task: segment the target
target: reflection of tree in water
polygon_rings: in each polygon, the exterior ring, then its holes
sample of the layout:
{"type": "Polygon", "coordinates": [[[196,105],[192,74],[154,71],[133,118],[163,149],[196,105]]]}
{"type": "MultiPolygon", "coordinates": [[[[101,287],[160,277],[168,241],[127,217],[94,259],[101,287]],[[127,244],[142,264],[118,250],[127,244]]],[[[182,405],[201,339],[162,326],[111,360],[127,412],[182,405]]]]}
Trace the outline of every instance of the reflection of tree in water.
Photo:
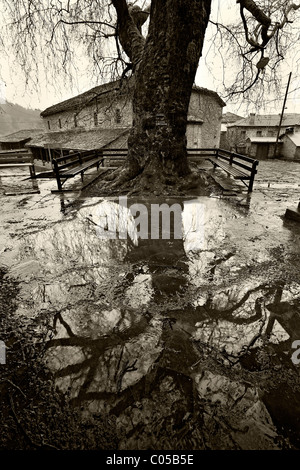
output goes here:
{"type": "MultiPolygon", "coordinates": [[[[96,279],[97,298],[77,301],[69,310],[65,308],[57,314],[54,325],[58,333],[48,344],[48,359],[60,389],[69,390],[75,404],[83,406],[93,413],[104,410],[117,416],[120,430],[124,433],[123,446],[127,448],[164,448],[168,449],[229,448],[256,448],[254,433],[263,440],[265,448],[273,448],[274,443],[261,437],[274,433],[268,413],[259,399],[255,384],[251,387],[231,378],[235,365],[244,364],[247,371],[259,366],[254,360],[251,368],[245,359],[252,350],[262,347],[261,340],[272,331],[276,319],[291,337],[296,316],[289,315],[291,305],[297,311],[297,302],[281,302],[282,289],[264,283],[251,281],[242,286],[234,285],[224,288],[214,284],[214,271],[212,266],[210,279],[211,285],[198,289],[191,285],[189,268],[190,258],[186,254],[182,240],[142,240],[139,245],[123,251],[124,257],[118,253],[120,278],[116,277],[116,270],[106,270],[106,287],[102,287],[103,278],[96,279]],[[105,296],[105,289],[111,283],[110,297],[105,296]],[[195,303],[200,292],[204,300],[199,304],[195,303]],[[209,374],[207,367],[219,366],[209,374]],[[262,429],[256,429],[256,422],[261,422],[262,429]],[[245,409],[249,415],[245,424],[245,409]]],[[[222,259],[216,258],[216,263],[230,259],[226,254],[222,259]]],[[[282,343],[280,338],[273,346],[279,349],[282,343]]],[[[111,250],[108,257],[111,265],[114,256],[111,250]]],[[[94,265],[96,257],[91,255],[94,265]]]]}
{"type": "MultiPolygon", "coordinates": [[[[75,364],[61,365],[55,375],[60,380],[73,376],[74,384],[80,375],[81,381],[75,386],[74,403],[82,406],[84,402],[93,413],[104,408],[118,417],[119,426],[125,434],[124,442],[125,448],[183,448],[227,448],[243,448],[238,438],[227,439],[225,435],[232,424],[228,417],[229,401],[221,404],[223,415],[212,413],[210,404],[199,396],[198,389],[208,378],[203,373],[203,359],[210,355],[232,366],[249,353],[261,338],[272,330],[272,315],[265,313],[271,304],[278,305],[279,295],[277,286],[260,284],[240,295],[227,290],[227,305],[219,305],[212,292],[203,305],[192,308],[188,301],[181,303],[182,298],[177,299],[179,291],[188,296],[188,266],[181,241],[159,241],[144,243],[127,254],[126,261],[131,267],[131,272],[125,276],[123,285],[124,291],[134,284],[134,280],[144,272],[151,274],[152,294],[151,299],[144,308],[128,309],[121,307],[121,319],[104,335],[93,338],[74,333],[62,314],[56,316],[67,332],[67,337],[54,339],[47,344],[50,351],[59,347],[79,347],[84,353],[84,359],[75,364]],[[225,324],[229,327],[222,332],[227,335],[232,333],[231,342],[237,342],[235,331],[240,327],[241,343],[236,355],[223,348],[225,343],[223,335],[218,333],[216,341],[211,341],[219,327],[225,324]],[[142,347],[147,335],[152,337],[147,347],[155,349],[154,353],[142,347]],[[196,332],[206,330],[210,333],[203,338],[197,336],[196,332]],[[221,420],[225,415],[229,422],[221,420]],[[249,335],[244,335],[247,327],[249,335]],[[128,322],[129,310],[131,318],[128,322]]],[[[237,389],[237,398],[244,404],[245,396],[250,395],[246,404],[250,409],[258,399],[255,391],[239,390],[240,384],[234,382],[233,387],[237,389]]],[[[288,318],[280,323],[286,328],[288,318]]],[[[237,414],[242,420],[242,414],[238,408],[237,414]]],[[[67,383],[72,387],[72,380],[67,383]]]]}
{"type": "Polygon", "coordinates": [[[290,301],[282,301],[283,291],[284,291],[285,283],[280,281],[274,288],[274,299],[272,303],[266,305],[266,307],[270,313],[270,316],[266,330],[266,335],[270,335],[272,331],[275,321],[281,324],[283,328],[288,334],[290,338],[287,342],[288,346],[295,340],[300,338],[300,297],[295,298],[290,301]]]}

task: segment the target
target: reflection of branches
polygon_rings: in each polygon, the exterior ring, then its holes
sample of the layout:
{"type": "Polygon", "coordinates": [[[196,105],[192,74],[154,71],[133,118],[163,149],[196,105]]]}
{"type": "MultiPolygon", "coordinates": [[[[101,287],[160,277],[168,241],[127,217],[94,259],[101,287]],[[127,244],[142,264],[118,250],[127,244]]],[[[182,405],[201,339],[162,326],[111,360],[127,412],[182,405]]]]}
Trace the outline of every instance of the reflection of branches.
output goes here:
{"type": "Polygon", "coordinates": [[[121,353],[115,374],[116,386],[117,393],[121,391],[122,381],[126,373],[137,370],[136,365],[137,359],[130,363],[127,359],[122,365],[124,347],[126,343],[143,332],[148,323],[146,319],[143,317],[131,327],[125,330],[114,331],[109,335],[104,335],[95,339],[74,334],[69,324],[65,321],[60,312],[55,319],[55,326],[58,319],[65,328],[70,337],[53,339],[48,342],[46,346],[47,350],[57,347],[80,347],[85,354],[86,358],[80,362],[63,367],[54,374],[58,378],[63,378],[71,375],[84,374],[84,381],[78,395],[78,399],[83,399],[94,380],[98,372],[99,366],[99,360],[107,351],[111,351],[115,348],[121,346],[121,353]]]}
{"type": "Polygon", "coordinates": [[[297,299],[297,301],[291,302],[286,302],[282,301],[282,297],[283,293],[284,283],[280,282],[273,290],[274,294],[274,298],[272,303],[267,304],[266,307],[271,313],[265,333],[267,337],[271,334],[276,319],[280,323],[284,330],[289,334],[290,338],[289,343],[294,339],[299,339],[300,330],[298,324],[299,324],[300,304],[300,299],[297,299]]]}
{"type": "Polygon", "coordinates": [[[127,361],[126,361],[124,366],[123,366],[121,371],[119,372],[117,380],[117,390],[118,394],[121,390],[122,388],[122,381],[126,373],[134,371],[138,370],[137,369],[135,366],[137,359],[135,359],[130,366],[128,359],[127,361]]]}
{"type": "Polygon", "coordinates": [[[124,366],[120,369],[124,351],[124,345],[122,345],[120,356],[118,360],[118,364],[117,364],[114,376],[115,382],[116,380],[117,391],[120,392],[122,388],[122,381],[124,376],[127,372],[136,371],[137,369],[135,366],[137,359],[130,365],[128,360],[126,361],[124,366]]]}
{"type": "Polygon", "coordinates": [[[205,306],[206,311],[214,318],[218,317],[217,318],[221,320],[225,320],[234,322],[236,324],[249,324],[254,322],[261,318],[262,314],[260,306],[260,298],[256,299],[255,308],[255,314],[249,318],[241,318],[233,317],[234,312],[244,305],[251,295],[256,292],[260,291],[265,288],[267,284],[263,284],[247,291],[243,296],[236,304],[229,308],[221,311],[216,308],[213,308],[211,304],[214,299],[210,298],[205,306]]]}
{"type": "Polygon", "coordinates": [[[271,335],[274,325],[276,319],[283,329],[289,336],[288,341],[280,341],[280,348],[286,344],[290,345],[293,339],[299,339],[299,333],[300,297],[290,302],[282,301],[282,297],[284,286],[284,282],[280,282],[274,286],[269,287],[264,295],[256,298],[253,312],[254,314],[246,318],[240,318],[231,315],[243,305],[251,293],[258,289],[262,289],[266,286],[259,286],[246,294],[242,299],[229,309],[222,311],[209,307],[210,301],[203,307],[211,319],[207,320],[205,324],[208,335],[204,340],[194,340],[195,345],[198,349],[206,351],[210,354],[215,352],[217,362],[219,353],[224,356],[232,365],[239,361],[241,357],[256,345],[257,340],[267,338],[271,335]],[[217,336],[215,334],[215,328],[218,329],[220,321],[224,320],[235,325],[249,325],[263,319],[256,332],[253,336],[241,350],[237,357],[227,353],[222,346],[222,339],[218,338],[220,343],[217,347],[211,343],[211,339],[215,340],[217,336]],[[273,298],[272,302],[266,304],[267,298],[273,298]],[[267,315],[265,308],[272,314],[267,315]]]}
{"type": "Polygon", "coordinates": [[[60,322],[65,328],[69,336],[71,337],[75,336],[71,329],[71,328],[66,321],[65,322],[62,316],[60,312],[55,315],[53,327],[55,331],[58,319],[60,322]]]}
{"type": "MultiPolygon", "coordinates": [[[[135,336],[143,332],[147,324],[146,319],[142,317],[141,319],[128,329],[117,332],[113,332],[109,335],[102,336],[99,338],[93,339],[82,336],[78,336],[72,333],[72,337],[64,338],[51,339],[47,344],[47,349],[54,347],[61,346],[75,346],[86,347],[99,352],[103,352],[107,349],[117,346],[121,343],[125,343],[134,336],[135,336]]],[[[71,331],[70,327],[67,328],[71,331]]],[[[63,323],[66,325],[66,322],[63,323]]]]}
{"type": "Polygon", "coordinates": [[[118,415],[132,403],[137,401],[147,395],[149,396],[154,389],[159,390],[161,384],[166,377],[172,377],[173,380],[178,389],[184,392],[184,396],[188,403],[191,410],[194,410],[194,401],[193,384],[191,378],[177,371],[172,371],[174,370],[158,367],[154,367],[148,371],[147,375],[142,377],[139,381],[128,389],[123,390],[119,397],[117,405],[116,403],[110,412],[113,414],[118,415]]]}

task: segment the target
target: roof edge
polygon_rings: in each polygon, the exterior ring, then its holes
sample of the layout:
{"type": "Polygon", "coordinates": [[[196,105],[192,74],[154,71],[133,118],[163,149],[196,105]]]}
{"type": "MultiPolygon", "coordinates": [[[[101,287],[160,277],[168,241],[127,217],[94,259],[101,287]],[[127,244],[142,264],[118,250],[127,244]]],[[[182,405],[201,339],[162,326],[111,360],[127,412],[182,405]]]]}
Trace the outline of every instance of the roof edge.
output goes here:
{"type": "MultiPolygon", "coordinates": [[[[63,107],[62,111],[67,110],[73,101],[77,100],[85,96],[87,97],[87,102],[89,101],[88,97],[94,92],[96,97],[110,92],[116,90],[120,88],[121,80],[117,80],[115,81],[106,83],[92,88],[86,91],[68,99],[57,103],[47,108],[40,113],[40,115],[42,118],[61,112],[56,107],[63,107]]],[[[93,97],[89,98],[93,100],[93,97]]]]}
{"type": "MultiPolygon", "coordinates": [[[[95,92],[95,97],[103,95],[119,89],[122,85],[121,79],[97,86],[66,100],[57,103],[47,108],[40,113],[40,115],[42,118],[56,114],[60,112],[63,112],[76,107],[75,102],[86,96],[87,100],[87,103],[93,99],[92,93],[95,92]]],[[[200,87],[196,85],[193,85],[192,90],[201,93],[214,97],[219,103],[223,107],[227,105],[221,98],[216,91],[210,90],[206,88],[200,87]]]]}

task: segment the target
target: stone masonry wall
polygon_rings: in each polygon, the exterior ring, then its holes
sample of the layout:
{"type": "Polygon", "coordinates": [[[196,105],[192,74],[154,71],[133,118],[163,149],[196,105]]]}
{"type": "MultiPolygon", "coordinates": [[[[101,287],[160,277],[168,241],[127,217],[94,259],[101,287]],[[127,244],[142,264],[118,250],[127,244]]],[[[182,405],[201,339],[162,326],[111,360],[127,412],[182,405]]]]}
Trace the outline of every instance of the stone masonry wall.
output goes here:
{"type": "MultiPolygon", "coordinates": [[[[119,128],[130,127],[132,124],[132,105],[130,99],[123,95],[121,98],[117,92],[103,95],[90,103],[80,110],[73,109],[51,115],[44,118],[44,127],[47,132],[56,132],[83,128],[88,130],[97,128],[119,128]]],[[[222,107],[215,97],[193,90],[189,108],[187,134],[187,146],[191,148],[208,147],[219,147],[221,127],[222,107]]]]}
{"type": "Polygon", "coordinates": [[[281,153],[284,158],[290,160],[299,160],[300,158],[300,149],[299,147],[297,148],[294,142],[287,136],[286,135],[283,139],[283,143],[281,147],[281,153]]]}
{"type": "MultiPolygon", "coordinates": [[[[263,144],[255,143],[250,144],[248,143],[246,147],[246,152],[245,152],[247,155],[248,156],[255,159],[259,158],[259,154],[258,153],[259,149],[258,149],[260,145],[264,145],[263,144]]],[[[264,144],[268,146],[268,152],[265,158],[274,158],[275,152],[275,143],[267,143],[269,144],[264,144]]]]}
{"type": "MultiPolygon", "coordinates": [[[[264,137],[277,137],[278,127],[275,126],[271,127],[256,126],[250,127],[251,126],[244,127],[240,126],[238,127],[228,127],[227,134],[227,140],[229,144],[231,149],[235,149],[237,147],[241,147],[246,146],[246,142],[247,138],[256,137],[258,136],[257,132],[262,132],[259,136],[264,137]]],[[[281,134],[285,133],[287,128],[286,126],[281,128],[281,134]]],[[[300,127],[295,125],[295,132],[300,132],[300,127]]]]}
{"type": "Polygon", "coordinates": [[[187,133],[188,147],[192,148],[203,147],[201,148],[218,147],[220,142],[221,126],[222,112],[222,108],[217,100],[209,94],[193,91],[191,97],[188,116],[189,124],[188,122],[187,133]]]}
{"type": "Polygon", "coordinates": [[[101,99],[95,100],[90,104],[79,110],[73,109],[51,115],[44,118],[44,127],[47,132],[56,132],[60,131],[73,130],[77,128],[83,128],[88,130],[97,128],[122,128],[131,126],[132,118],[132,109],[131,102],[127,99],[123,97],[121,98],[111,94],[103,96],[101,99]]]}

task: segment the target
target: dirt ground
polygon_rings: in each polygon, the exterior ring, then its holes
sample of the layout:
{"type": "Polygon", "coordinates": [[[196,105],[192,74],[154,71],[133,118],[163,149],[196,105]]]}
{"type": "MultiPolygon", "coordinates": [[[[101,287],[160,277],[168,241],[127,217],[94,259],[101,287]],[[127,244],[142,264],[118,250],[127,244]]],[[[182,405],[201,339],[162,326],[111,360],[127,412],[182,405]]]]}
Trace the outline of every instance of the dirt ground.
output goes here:
{"type": "Polygon", "coordinates": [[[53,180],[24,180],[24,173],[0,174],[1,211],[0,216],[0,340],[5,343],[6,358],[0,365],[0,385],[2,422],[0,449],[74,449],[257,450],[300,449],[300,382],[297,349],[292,345],[300,339],[300,224],[284,218],[286,207],[296,208],[299,201],[300,163],[261,160],[251,196],[243,185],[206,166],[199,168],[207,177],[214,176],[218,184],[207,189],[205,196],[199,187],[180,196],[131,197],[120,213],[120,201],[116,198],[97,197],[96,184],[80,193],[78,180],[72,182],[63,195],[50,192],[56,186],[53,180]],[[148,211],[155,204],[179,204],[182,210],[182,238],[137,239],[135,221],[127,208],[141,202],[148,211]],[[109,227],[117,212],[119,229],[126,220],[128,237],[103,237],[103,219],[109,227]],[[196,231],[191,229],[192,214],[201,214],[201,224],[196,231]]]}

